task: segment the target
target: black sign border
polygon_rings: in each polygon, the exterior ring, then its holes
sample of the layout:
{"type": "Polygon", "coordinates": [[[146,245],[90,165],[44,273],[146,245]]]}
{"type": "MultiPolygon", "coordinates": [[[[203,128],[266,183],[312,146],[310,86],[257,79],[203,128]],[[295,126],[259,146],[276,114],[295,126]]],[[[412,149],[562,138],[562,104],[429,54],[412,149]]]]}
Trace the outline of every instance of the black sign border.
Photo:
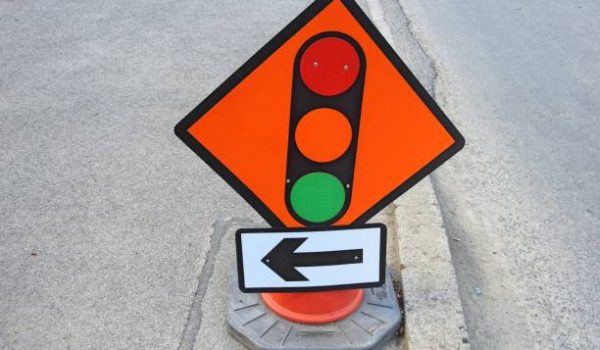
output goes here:
{"type": "MultiPolygon", "coordinates": [[[[308,22],[317,15],[334,0],[316,0],[254,55],[175,126],[175,134],[231,186],[273,227],[285,227],[281,220],[245,185],[222,163],[214,156],[188,132],[188,129],[252,72],[304,26],[308,22]]],[[[465,144],[465,140],[449,119],[408,68],[354,0],[340,0],[343,4],[352,14],[376,44],[447,131],[456,140],[453,144],[419,171],[383,198],[353,222],[355,224],[362,224],[375,215],[386,206],[429,174],[463,148],[465,144]]]]}
{"type": "Polygon", "coordinates": [[[236,231],[235,237],[238,279],[238,286],[241,291],[245,293],[280,292],[297,292],[322,291],[343,290],[357,288],[368,288],[379,287],[385,283],[386,263],[387,229],[384,224],[366,224],[364,225],[340,226],[321,228],[273,228],[261,229],[257,228],[247,229],[240,229],[236,231]],[[379,279],[377,282],[322,286],[302,287],[253,288],[245,288],[245,277],[243,265],[242,245],[241,238],[243,234],[260,234],[278,232],[284,233],[280,237],[285,240],[286,236],[285,233],[294,232],[334,231],[360,229],[367,229],[370,228],[378,228],[380,232],[379,272],[379,279]]]}

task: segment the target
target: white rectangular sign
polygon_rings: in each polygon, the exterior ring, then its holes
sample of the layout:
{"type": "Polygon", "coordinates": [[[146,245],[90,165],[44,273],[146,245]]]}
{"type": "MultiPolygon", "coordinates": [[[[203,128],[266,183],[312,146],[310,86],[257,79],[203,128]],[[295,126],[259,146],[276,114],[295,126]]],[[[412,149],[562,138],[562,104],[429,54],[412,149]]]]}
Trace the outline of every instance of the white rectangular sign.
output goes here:
{"type": "Polygon", "coordinates": [[[268,292],[322,290],[375,287],[383,284],[385,272],[386,228],[381,223],[351,227],[334,227],[326,229],[241,229],[236,232],[236,244],[239,284],[240,289],[244,292],[268,292]]]}

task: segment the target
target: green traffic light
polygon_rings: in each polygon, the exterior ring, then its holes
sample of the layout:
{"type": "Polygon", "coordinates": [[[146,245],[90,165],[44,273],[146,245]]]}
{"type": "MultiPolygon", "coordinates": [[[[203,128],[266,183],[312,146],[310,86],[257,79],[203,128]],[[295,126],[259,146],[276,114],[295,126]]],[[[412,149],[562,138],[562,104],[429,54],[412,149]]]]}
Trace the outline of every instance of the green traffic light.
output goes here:
{"type": "Polygon", "coordinates": [[[290,193],[290,201],[293,211],[301,218],[312,223],[321,223],[326,222],[336,217],[342,211],[346,198],[346,193],[343,185],[339,179],[329,173],[321,172],[313,172],[300,177],[294,184],[290,193]]]}

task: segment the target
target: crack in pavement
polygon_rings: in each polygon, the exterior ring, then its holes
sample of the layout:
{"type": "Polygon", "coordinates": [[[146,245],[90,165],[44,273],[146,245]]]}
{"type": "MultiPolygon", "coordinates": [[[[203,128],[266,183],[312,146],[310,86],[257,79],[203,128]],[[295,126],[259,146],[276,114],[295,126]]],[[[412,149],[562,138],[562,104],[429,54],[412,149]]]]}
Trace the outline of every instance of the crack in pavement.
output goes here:
{"type": "Polygon", "coordinates": [[[228,230],[234,225],[242,226],[247,225],[251,226],[257,224],[250,220],[239,218],[230,218],[232,219],[220,220],[215,221],[212,226],[213,228],[210,240],[209,249],[206,255],[206,259],[201,271],[198,283],[182,334],[178,350],[193,350],[195,345],[197,335],[202,325],[202,306],[209,282],[214,272],[216,256],[221,246],[223,237],[228,230]]]}

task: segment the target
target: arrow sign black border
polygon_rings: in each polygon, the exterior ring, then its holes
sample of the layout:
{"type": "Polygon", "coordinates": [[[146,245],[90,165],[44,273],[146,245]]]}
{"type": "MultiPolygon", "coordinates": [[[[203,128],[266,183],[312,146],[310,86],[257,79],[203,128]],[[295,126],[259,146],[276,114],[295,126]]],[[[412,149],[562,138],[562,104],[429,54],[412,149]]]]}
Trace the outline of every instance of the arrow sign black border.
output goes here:
{"type": "MultiPolygon", "coordinates": [[[[358,288],[368,288],[377,287],[383,285],[385,281],[387,234],[387,229],[385,225],[381,224],[368,224],[364,225],[340,226],[320,228],[286,228],[238,229],[235,236],[239,289],[245,293],[272,292],[324,291],[331,290],[338,290],[358,288]],[[319,286],[305,286],[299,287],[293,284],[297,282],[307,281],[304,279],[299,279],[292,281],[285,281],[291,284],[290,287],[272,287],[250,288],[245,288],[245,276],[242,249],[243,249],[241,239],[243,234],[256,234],[281,233],[281,238],[276,247],[272,248],[266,256],[260,261],[271,269],[273,273],[282,277],[265,262],[265,258],[270,254],[286,239],[295,241],[294,246],[287,247],[293,252],[302,257],[301,265],[291,264],[298,267],[307,266],[326,266],[347,264],[347,259],[346,254],[352,253],[352,259],[356,255],[357,251],[361,252],[359,259],[362,262],[362,249],[351,250],[343,250],[343,259],[336,262],[334,261],[330,264],[309,263],[304,260],[306,258],[314,257],[327,252],[295,252],[307,238],[291,237],[286,237],[286,232],[298,233],[309,232],[338,231],[343,230],[378,228],[380,236],[379,267],[379,272],[378,281],[367,283],[359,283],[339,285],[319,286]]],[[[301,273],[294,269],[300,276],[304,277],[301,273]]],[[[340,234],[340,240],[344,236],[340,234]]]]}

